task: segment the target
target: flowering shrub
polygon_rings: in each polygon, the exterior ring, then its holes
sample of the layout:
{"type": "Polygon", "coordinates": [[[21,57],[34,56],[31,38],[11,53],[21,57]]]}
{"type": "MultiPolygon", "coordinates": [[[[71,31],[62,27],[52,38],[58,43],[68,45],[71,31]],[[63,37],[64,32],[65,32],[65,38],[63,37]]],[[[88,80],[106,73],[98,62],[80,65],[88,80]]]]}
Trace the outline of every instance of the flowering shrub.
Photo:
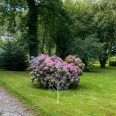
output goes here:
{"type": "Polygon", "coordinates": [[[68,89],[68,87],[72,85],[74,86],[78,85],[78,84],[80,81],[79,76],[82,75],[82,72],[84,68],[84,65],[81,60],[77,58],[77,59],[73,56],[69,55],[66,59],[65,61],[67,62],[63,62],[63,60],[61,58],[54,56],[51,57],[47,55],[42,54],[37,57],[32,57],[32,60],[30,62],[30,69],[32,69],[32,72],[29,74],[33,74],[33,78],[32,76],[31,79],[32,83],[34,81],[39,82],[38,87],[42,85],[45,87],[55,87],[59,89],[68,89]]]}
{"type": "Polygon", "coordinates": [[[82,73],[84,69],[85,64],[81,62],[83,61],[82,60],[78,58],[75,58],[75,56],[68,55],[70,56],[66,57],[65,61],[70,65],[73,66],[75,66],[78,71],[79,72],[77,72],[79,76],[83,74],[82,73]]]}

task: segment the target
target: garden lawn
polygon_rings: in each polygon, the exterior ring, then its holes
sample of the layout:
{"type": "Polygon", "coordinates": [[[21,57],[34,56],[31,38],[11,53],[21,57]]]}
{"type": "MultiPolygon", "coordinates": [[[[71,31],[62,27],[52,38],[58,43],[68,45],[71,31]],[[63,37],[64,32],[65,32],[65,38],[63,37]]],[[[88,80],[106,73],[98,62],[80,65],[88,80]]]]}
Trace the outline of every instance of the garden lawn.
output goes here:
{"type": "Polygon", "coordinates": [[[0,82],[3,86],[11,91],[13,95],[17,96],[20,100],[26,103],[27,107],[36,112],[38,116],[41,114],[43,116],[94,116],[116,116],[116,67],[111,67],[107,66],[106,68],[99,68],[99,65],[95,65],[92,72],[85,72],[84,71],[83,76],[80,76],[80,82],[78,86],[79,87],[74,87],[69,89],[68,91],[63,92],[60,96],[60,100],[59,104],[56,103],[57,99],[57,94],[53,92],[51,92],[47,89],[43,88],[38,88],[37,86],[37,82],[33,83],[31,83],[30,78],[31,77],[28,73],[30,72],[26,71],[24,72],[14,71],[5,71],[1,70],[0,73],[0,82]]]}

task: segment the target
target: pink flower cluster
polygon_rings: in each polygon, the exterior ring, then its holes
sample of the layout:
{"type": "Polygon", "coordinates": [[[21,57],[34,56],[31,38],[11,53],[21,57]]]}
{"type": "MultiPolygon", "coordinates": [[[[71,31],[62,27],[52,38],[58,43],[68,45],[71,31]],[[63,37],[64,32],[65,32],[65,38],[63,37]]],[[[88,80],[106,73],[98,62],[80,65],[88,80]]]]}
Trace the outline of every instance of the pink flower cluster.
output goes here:
{"type": "Polygon", "coordinates": [[[74,85],[72,86],[77,85],[80,81],[79,76],[82,75],[82,72],[84,68],[84,65],[80,59],[76,59],[75,57],[70,55],[66,58],[65,63],[61,58],[54,56],[51,57],[47,55],[42,54],[37,57],[32,57],[32,60],[30,62],[30,69],[32,69],[32,72],[29,74],[33,74],[33,77],[29,78],[33,81],[32,82],[34,81],[39,82],[38,86],[43,85],[45,87],[54,87],[52,86],[56,87],[58,83],[61,90],[62,89],[67,89],[69,86],[74,85]]]}
{"type": "Polygon", "coordinates": [[[65,61],[69,64],[67,65],[74,66],[77,70],[78,74],[82,75],[82,73],[84,69],[85,64],[81,62],[83,61],[82,60],[78,58],[75,58],[75,56],[69,55],[70,56],[66,57],[65,61]]]}

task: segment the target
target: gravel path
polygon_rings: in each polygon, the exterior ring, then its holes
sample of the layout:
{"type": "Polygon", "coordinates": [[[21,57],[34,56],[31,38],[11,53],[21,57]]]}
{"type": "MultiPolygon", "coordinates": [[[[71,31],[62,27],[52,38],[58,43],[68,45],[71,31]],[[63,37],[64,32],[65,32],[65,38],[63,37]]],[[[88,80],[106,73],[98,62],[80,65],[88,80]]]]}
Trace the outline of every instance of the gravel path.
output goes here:
{"type": "Polygon", "coordinates": [[[34,116],[27,110],[29,109],[25,109],[24,110],[23,105],[20,101],[19,103],[19,100],[14,97],[8,94],[10,93],[0,85],[0,116],[34,116]]]}

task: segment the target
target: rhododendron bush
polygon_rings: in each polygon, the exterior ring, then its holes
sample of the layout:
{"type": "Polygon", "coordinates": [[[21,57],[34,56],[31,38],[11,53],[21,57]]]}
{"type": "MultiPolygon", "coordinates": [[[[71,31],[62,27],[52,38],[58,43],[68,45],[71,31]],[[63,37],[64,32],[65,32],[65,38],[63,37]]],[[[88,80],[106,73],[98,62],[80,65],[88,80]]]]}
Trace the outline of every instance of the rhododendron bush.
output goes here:
{"type": "Polygon", "coordinates": [[[64,61],[60,58],[56,56],[53,56],[51,57],[47,55],[42,54],[37,57],[32,57],[32,60],[30,60],[30,69],[32,69],[32,72],[29,74],[33,74],[33,78],[32,76],[31,79],[32,83],[33,81],[38,82],[38,88],[39,86],[48,87],[58,87],[59,91],[61,89],[68,89],[69,86],[77,86],[80,81],[79,76],[81,76],[84,68],[84,64],[82,62],[79,58],[75,58],[75,56],[68,55],[70,56],[66,57],[65,61],[64,61]]]}

